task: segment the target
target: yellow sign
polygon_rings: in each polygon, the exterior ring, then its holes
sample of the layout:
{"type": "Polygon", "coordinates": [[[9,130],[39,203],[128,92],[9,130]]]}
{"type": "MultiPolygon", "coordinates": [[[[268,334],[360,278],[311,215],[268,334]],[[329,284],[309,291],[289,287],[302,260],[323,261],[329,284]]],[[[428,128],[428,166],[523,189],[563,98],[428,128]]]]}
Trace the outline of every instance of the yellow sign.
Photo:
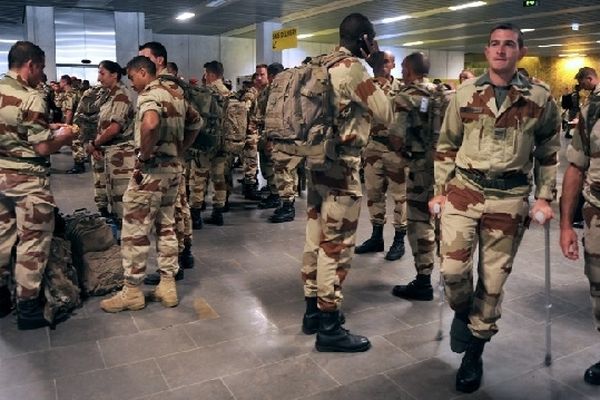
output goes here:
{"type": "Polygon", "coordinates": [[[297,47],[297,28],[290,28],[274,31],[272,34],[272,50],[282,50],[297,47]]]}

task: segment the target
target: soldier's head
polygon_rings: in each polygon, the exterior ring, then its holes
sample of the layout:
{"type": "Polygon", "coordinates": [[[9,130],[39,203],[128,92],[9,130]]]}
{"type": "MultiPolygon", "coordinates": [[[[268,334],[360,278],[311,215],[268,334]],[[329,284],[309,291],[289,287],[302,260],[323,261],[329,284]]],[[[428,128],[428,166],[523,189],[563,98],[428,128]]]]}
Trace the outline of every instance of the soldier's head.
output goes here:
{"type": "Polygon", "coordinates": [[[163,69],[167,67],[168,60],[167,59],[167,52],[165,47],[161,43],[152,41],[153,42],[148,42],[140,46],[139,47],[138,55],[147,57],[155,64],[157,72],[163,69]]]}
{"type": "Polygon", "coordinates": [[[168,62],[166,66],[168,72],[176,77],[178,76],[178,67],[176,63],[172,62],[168,62]]]}
{"type": "Polygon", "coordinates": [[[276,75],[277,75],[284,70],[283,64],[276,62],[271,64],[267,67],[268,82],[271,84],[276,75]]]}
{"type": "Polygon", "coordinates": [[[430,68],[430,64],[429,60],[425,54],[421,52],[414,52],[405,57],[402,63],[402,73],[403,81],[407,84],[422,79],[428,75],[430,68]]]}
{"type": "Polygon", "coordinates": [[[254,85],[257,89],[261,89],[265,87],[268,83],[268,75],[267,71],[268,67],[266,64],[259,64],[257,65],[256,66],[256,70],[255,74],[256,76],[253,80],[254,85]]]}
{"type": "Polygon", "coordinates": [[[65,91],[69,89],[72,85],[73,81],[71,77],[68,75],[63,75],[60,77],[59,84],[61,90],[65,91]]]}
{"type": "Polygon", "coordinates": [[[83,80],[81,85],[81,89],[84,91],[90,88],[90,84],[89,80],[83,80]]]}
{"type": "Polygon", "coordinates": [[[352,54],[360,58],[364,58],[363,54],[361,51],[361,43],[366,35],[371,42],[376,37],[373,25],[367,17],[359,13],[353,13],[344,18],[339,27],[340,45],[351,51],[352,54]]]}
{"type": "Polygon", "coordinates": [[[139,93],[151,82],[156,79],[156,66],[149,57],[142,56],[137,56],[128,62],[126,68],[128,77],[135,91],[139,93]]]}
{"type": "Polygon", "coordinates": [[[466,80],[471,79],[475,77],[475,74],[471,71],[467,69],[465,69],[461,71],[458,78],[459,79],[459,83],[463,83],[466,80]]]}
{"type": "Polygon", "coordinates": [[[384,55],[384,63],[383,68],[384,72],[384,76],[389,79],[390,78],[392,74],[392,70],[396,67],[395,60],[395,56],[390,52],[385,50],[384,55]]]}
{"type": "Polygon", "coordinates": [[[588,67],[582,67],[578,72],[575,77],[581,89],[588,90],[593,90],[600,82],[600,81],[594,68],[588,67]]]}
{"type": "Polygon", "coordinates": [[[223,78],[224,68],[221,62],[214,60],[204,64],[204,73],[203,78],[206,84],[210,84],[218,80],[223,78]]]}
{"type": "Polygon", "coordinates": [[[39,46],[27,41],[17,41],[10,49],[8,55],[8,68],[12,71],[18,73],[27,83],[30,87],[36,87],[42,80],[43,72],[45,65],[45,53],[39,46]]]}
{"type": "Polygon", "coordinates": [[[112,88],[120,81],[122,76],[124,72],[122,67],[118,63],[108,60],[104,60],[100,62],[98,69],[98,80],[103,87],[108,88],[112,88]]]}
{"type": "Polygon", "coordinates": [[[515,25],[511,23],[503,23],[493,27],[490,32],[488,44],[485,48],[485,55],[491,72],[498,75],[514,75],[517,69],[517,62],[525,56],[528,49],[524,46],[523,35],[519,28],[515,25]]]}

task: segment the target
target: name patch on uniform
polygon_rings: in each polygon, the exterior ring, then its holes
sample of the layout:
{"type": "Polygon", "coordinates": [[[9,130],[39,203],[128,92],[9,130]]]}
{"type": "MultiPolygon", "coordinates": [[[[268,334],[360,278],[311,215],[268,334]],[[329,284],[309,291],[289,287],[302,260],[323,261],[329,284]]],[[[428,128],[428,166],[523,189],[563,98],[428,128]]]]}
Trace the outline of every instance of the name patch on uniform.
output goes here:
{"type": "Polygon", "coordinates": [[[494,128],[494,135],[496,139],[504,139],[506,135],[506,128],[494,128]]]}
{"type": "Polygon", "coordinates": [[[483,113],[483,107],[460,107],[460,112],[462,113],[479,114],[483,113]]]}
{"type": "Polygon", "coordinates": [[[429,98],[425,97],[423,97],[421,98],[420,107],[420,112],[424,113],[427,112],[428,112],[429,102],[429,98]]]}

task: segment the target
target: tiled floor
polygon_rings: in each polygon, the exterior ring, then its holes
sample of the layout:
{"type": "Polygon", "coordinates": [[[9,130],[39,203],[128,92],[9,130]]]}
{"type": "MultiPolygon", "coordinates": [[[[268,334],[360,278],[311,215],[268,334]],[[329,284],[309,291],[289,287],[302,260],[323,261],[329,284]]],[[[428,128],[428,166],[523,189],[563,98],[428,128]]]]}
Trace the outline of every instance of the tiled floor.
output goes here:
{"type": "MultiPolygon", "coordinates": [[[[304,200],[298,201],[296,222],[278,225],[265,222],[271,211],[258,210],[235,194],[233,208],[223,227],[208,226],[194,234],[195,269],[185,271],[186,279],[179,284],[180,306],[170,310],[152,302],[142,311],[108,315],[98,309],[99,297],[87,301],[74,317],[52,330],[17,332],[13,317],[0,319],[0,400],[110,399],[123,400],[224,399],[312,399],[374,399],[449,399],[461,396],[454,389],[454,377],[461,358],[449,350],[447,332],[452,314],[445,305],[440,315],[439,301],[410,303],[391,296],[390,287],[413,277],[412,257],[408,254],[399,262],[384,261],[383,254],[356,256],[344,291],[347,328],[370,337],[374,348],[363,354],[316,353],[313,337],[301,334],[300,325],[304,305],[299,270],[304,230],[304,200]],[[441,342],[433,340],[441,325],[447,334],[441,342]]],[[[600,335],[593,330],[587,284],[581,263],[565,262],[558,247],[557,223],[552,228],[553,318],[553,366],[544,367],[544,252],[543,231],[533,226],[526,234],[507,286],[499,335],[487,346],[484,356],[484,383],[478,393],[460,398],[492,399],[600,399],[600,387],[591,387],[582,381],[583,370],[600,359],[600,335]]],[[[52,177],[57,202],[66,213],[80,207],[93,207],[90,172],[76,177],[58,173],[52,177]]],[[[364,206],[357,239],[363,241],[371,231],[364,206]]],[[[66,169],[70,163],[68,154],[53,156],[56,170],[66,169]]],[[[385,239],[391,243],[392,227],[386,227],[385,239]]]]}

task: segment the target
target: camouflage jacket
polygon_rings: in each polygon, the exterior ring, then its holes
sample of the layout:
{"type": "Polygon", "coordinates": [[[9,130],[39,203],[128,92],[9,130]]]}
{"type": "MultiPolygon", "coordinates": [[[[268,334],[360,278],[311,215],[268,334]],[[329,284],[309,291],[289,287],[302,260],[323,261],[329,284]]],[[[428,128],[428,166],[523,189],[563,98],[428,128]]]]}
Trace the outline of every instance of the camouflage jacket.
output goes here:
{"type": "Polygon", "coordinates": [[[133,127],[132,123],[134,118],[134,113],[132,97],[131,91],[120,82],[108,94],[108,100],[103,103],[100,107],[98,122],[98,135],[113,122],[118,123],[121,129],[118,135],[105,145],[113,145],[133,141],[133,127]]]}
{"type": "Polygon", "coordinates": [[[30,87],[16,72],[10,71],[0,80],[0,122],[1,126],[0,133],[0,170],[15,170],[40,175],[48,174],[49,157],[41,157],[34,150],[33,146],[42,142],[53,139],[53,135],[49,127],[47,117],[47,105],[39,91],[30,87]]]}
{"type": "Polygon", "coordinates": [[[220,95],[224,97],[227,97],[231,95],[231,91],[225,86],[221,78],[207,85],[207,86],[214,90],[220,95]]]}
{"type": "Polygon", "coordinates": [[[58,107],[62,110],[63,116],[68,112],[66,111],[71,111],[75,112],[77,105],[79,99],[77,91],[73,89],[69,89],[69,90],[65,92],[61,92],[56,101],[58,107]]]}
{"type": "MultiPolygon", "coordinates": [[[[473,171],[492,179],[510,174],[521,173],[529,176],[533,165],[536,188],[534,197],[551,200],[554,196],[557,168],[557,153],[560,148],[559,130],[560,126],[560,116],[557,105],[551,96],[548,86],[536,80],[529,80],[522,75],[516,74],[509,86],[507,95],[500,107],[497,107],[493,86],[487,74],[477,78],[467,80],[457,90],[456,94],[450,101],[441,130],[436,152],[435,169],[435,194],[444,194],[445,186],[455,174],[457,168],[473,171]]],[[[528,195],[530,190],[528,186],[514,188],[504,193],[511,195],[528,195]]]]}
{"type": "MultiPolygon", "coordinates": [[[[399,93],[403,86],[402,81],[393,77],[390,84],[385,87],[384,92],[388,97],[393,98],[399,93]]],[[[371,137],[389,137],[389,126],[381,123],[373,123],[371,127],[371,131],[370,133],[371,137]]]]}
{"type": "Polygon", "coordinates": [[[262,91],[260,91],[253,86],[242,95],[241,101],[246,103],[248,108],[248,121],[247,136],[259,135],[259,122],[257,118],[258,99],[262,91]]]}
{"type": "Polygon", "coordinates": [[[99,85],[98,86],[92,87],[84,92],[79,102],[73,118],[73,124],[77,125],[80,129],[80,140],[85,141],[90,141],[94,139],[98,130],[98,122],[100,107],[104,101],[106,101],[108,94],[106,89],[99,85]]]}
{"type": "Polygon", "coordinates": [[[261,136],[266,139],[265,135],[263,134],[265,123],[265,117],[268,99],[271,90],[269,85],[262,90],[259,95],[257,99],[256,105],[253,118],[255,119],[258,131],[261,136]]]}
{"type": "Polygon", "coordinates": [[[600,96],[600,84],[593,90],[589,103],[582,107],[578,126],[575,130],[571,143],[567,149],[567,157],[568,161],[586,172],[583,191],[583,195],[588,202],[596,207],[600,208],[600,120],[599,116],[600,112],[600,98],[593,99],[600,96]],[[591,130],[586,129],[588,118],[596,118],[596,121],[590,120],[591,130]]]}
{"type": "Polygon", "coordinates": [[[393,100],[385,94],[389,89],[390,82],[386,79],[375,79],[370,76],[357,57],[353,56],[349,50],[341,46],[337,51],[345,53],[348,57],[334,64],[329,70],[333,94],[332,101],[334,124],[336,131],[336,154],[342,162],[354,163],[360,156],[360,152],[368,142],[372,122],[388,125],[393,121],[393,100]]]}

